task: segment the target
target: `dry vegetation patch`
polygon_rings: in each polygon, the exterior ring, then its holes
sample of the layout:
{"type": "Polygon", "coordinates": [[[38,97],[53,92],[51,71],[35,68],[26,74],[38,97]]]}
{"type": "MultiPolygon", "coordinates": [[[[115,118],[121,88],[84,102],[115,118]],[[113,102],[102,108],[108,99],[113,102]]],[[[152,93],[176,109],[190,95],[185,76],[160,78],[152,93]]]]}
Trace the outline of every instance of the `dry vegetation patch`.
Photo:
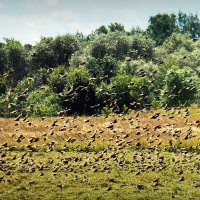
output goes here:
{"type": "Polygon", "coordinates": [[[0,198],[3,199],[167,199],[199,199],[200,175],[200,150],[199,146],[200,142],[200,109],[186,109],[178,109],[150,111],[144,110],[137,112],[133,112],[128,115],[113,115],[107,116],[43,118],[27,118],[21,117],[13,119],[0,119],[0,154],[1,158],[0,163],[0,198]]]}

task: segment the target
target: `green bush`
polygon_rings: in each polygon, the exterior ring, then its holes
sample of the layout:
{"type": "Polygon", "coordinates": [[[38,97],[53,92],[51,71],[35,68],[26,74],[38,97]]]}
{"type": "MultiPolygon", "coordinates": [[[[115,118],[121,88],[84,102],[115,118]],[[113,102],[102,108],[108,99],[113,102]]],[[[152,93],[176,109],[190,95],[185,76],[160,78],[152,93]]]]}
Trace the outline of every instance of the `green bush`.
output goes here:
{"type": "Polygon", "coordinates": [[[136,58],[140,55],[146,59],[148,60],[152,58],[154,56],[154,52],[155,42],[149,37],[145,35],[140,33],[135,33],[137,34],[133,34],[131,40],[131,48],[132,50],[136,50],[138,52],[134,54],[132,54],[133,59],[134,58],[136,58]]]}
{"type": "Polygon", "coordinates": [[[1,96],[0,97],[0,117],[9,117],[9,115],[8,102],[6,101],[7,95],[5,94],[1,96]]]}
{"type": "Polygon", "coordinates": [[[61,107],[59,105],[59,100],[58,95],[51,90],[48,86],[44,86],[44,87],[35,90],[31,92],[27,98],[24,110],[27,115],[30,116],[53,116],[57,115],[57,112],[61,110],[61,107]]]}
{"type": "Polygon", "coordinates": [[[20,42],[13,39],[5,39],[4,43],[0,43],[0,116],[9,117],[14,117],[22,113],[24,115],[41,116],[45,115],[49,116],[63,113],[68,114],[91,115],[96,113],[119,112],[123,114],[128,113],[130,109],[139,109],[152,107],[159,108],[165,105],[172,106],[188,105],[194,103],[199,105],[200,91],[200,39],[194,38],[187,33],[186,29],[197,34],[198,16],[189,15],[179,12],[178,17],[173,14],[160,14],[150,17],[148,29],[142,31],[139,27],[133,28],[131,32],[127,32],[122,24],[118,23],[112,23],[106,26],[101,26],[94,32],[86,36],[79,32],[75,35],[67,34],[61,36],[51,37],[41,37],[41,40],[33,46],[29,44],[23,45],[20,42]]]}
{"type": "Polygon", "coordinates": [[[124,113],[129,112],[129,108],[135,109],[142,108],[146,107],[146,106],[150,107],[151,100],[149,96],[150,92],[150,88],[148,82],[148,77],[140,77],[128,75],[119,75],[112,78],[110,84],[105,87],[98,92],[98,99],[102,101],[107,103],[101,107],[105,107],[112,108],[114,112],[120,112],[124,113]]]}
{"type": "Polygon", "coordinates": [[[59,66],[59,67],[52,69],[52,70],[47,79],[48,79],[48,82],[54,92],[58,93],[62,93],[68,81],[68,76],[66,67],[62,66],[59,66]]]}
{"type": "Polygon", "coordinates": [[[54,39],[51,37],[42,37],[40,41],[36,44],[32,50],[33,58],[32,56],[32,61],[35,67],[36,68],[32,70],[34,70],[43,67],[43,68],[54,67],[56,66],[56,60],[55,53],[53,47],[53,43],[54,39]]]}
{"type": "Polygon", "coordinates": [[[170,54],[180,50],[182,48],[183,48],[187,51],[190,52],[194,49],[193,45],[193,41],[192,40],[188,34],[183,34],[173,33],[169,38],[168,37],[164,43],[163,42],[162,48],[164,48],[166,52],[166,54],[170,54]]]}
{"type": "Polygon", "coordinates": [[[145,107],[149,108],[151,106],[151,102],[150,93],[152,90],[150,83],[149,85],[149,80],[147,76],[143,77],[134,76],[131,81],[131,85],[129,86],[131,99],[131,107],[134,108],[138,109],[139,108],[145,108],[145,107]]]}
{"type": "Polygon", "coordinates": [[[1,76],[0,77],[0,98],[2,94],[3,95],[6,91],[7,87],[7,85],[5,77],[1,76]]]}
{"type": "Polygon", "coordinates": [[[131,46],[131,42],[130,37],[129,37],[123,32],[116,31],[118,32],[114,32],[104,35],[105,34],[96,37],[91,43],[90,46],[90,51],[91,55],[97,59],[102,59],[104,56],[109,55],[113,57],[118,60],[120,60],[124,59],[131,46]]]}
{"type": "Polygon", "coordinates": [[[120,112],[124,109],[122,108],[126,105],[127,107],[131,101],[129,86],[130,82],[132,81],[132,77],[129,75],[119,75],[114,77],[113,77],[109,86],[110,90],[111,98],[112,96],[112,101],[113,105],[112,106],[114,110],[114,111],[118,111],[120,112]]]}
{"type": "Polygon", "coordinates": [[[195,101],[195,95],[197,94],[198,90],[200,87],[200,82],[194,71],[187,67],[180,69],[178,67],[170,69],[166,75],[165,81],[165,85],[163,91],[162,101],[168,106],[170,106],[189,105],[195,101]]]}
{"type": "Polygon", "coordinates": [[[69,60],[73,53],[74,53],[80,49],[80,44],[78,38],[75,36],[74,35],[66,34],[67,35],[58,36],[54,39],[52,44],[55,57],[56,61],[56,65],[67,65],[69,64],[69,60]]]}
{"type": "Polygon", "coordinates": [[[89,73],[86,68],[82,67],[81,68],[77,68],[71,69],[71,70],[68,74],[68,80],[67,84],[63,93],[62,104],[63,108],[67,110],[69,114],[75,114],[73,113],[80,114],[93,114],[94,110],[92,107],[96,104],[96,100],[95,89],[94,85],[92,85],[90,79],[91,77],[89,73]]]}

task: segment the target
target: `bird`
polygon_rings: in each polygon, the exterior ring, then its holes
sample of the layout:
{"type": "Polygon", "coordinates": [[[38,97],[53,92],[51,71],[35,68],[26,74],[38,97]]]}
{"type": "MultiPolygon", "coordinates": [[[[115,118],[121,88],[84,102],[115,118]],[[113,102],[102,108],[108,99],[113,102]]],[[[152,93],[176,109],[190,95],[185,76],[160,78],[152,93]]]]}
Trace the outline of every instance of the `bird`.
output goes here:
{"type": "Polygon", "coordinates": [[[13,120],[18,121],[22,118],[22,114],[20,114],[13,120]]]}
{"type": "Polygon", "coordinates": [[[129,62],[133,60],[131,58],[127,58],[127,59],[125,60],[129,62]]]}
{"type": "Polygon", "coordinates": [[[193,42],[199,41],[198,40],[199,38],[197,36],[196,38],[192,38],[193,42]]]}

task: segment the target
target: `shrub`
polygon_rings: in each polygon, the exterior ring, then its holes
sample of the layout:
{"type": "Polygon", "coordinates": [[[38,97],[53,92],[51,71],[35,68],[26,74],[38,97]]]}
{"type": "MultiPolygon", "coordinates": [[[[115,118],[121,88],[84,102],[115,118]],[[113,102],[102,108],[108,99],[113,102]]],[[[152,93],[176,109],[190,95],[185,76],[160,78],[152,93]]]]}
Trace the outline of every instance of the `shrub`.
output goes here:
{"type": "Polygon", "coordinates": [[[162,48],[164,48],[166,52],[166,54],[170,54],[180,50],[182,48],[183,48],[187,51],[192,51],[194,47],[193,48],[193,44],[192,40],[188,34],[185,34],[173,33],[170,37],[166,39],[166,40],[163,44],[162,48]]]}
{"type": "Polygon", "coordinates": [[[0,98],[2,94],[3,95],[6,91],[7,87],[6,79],[2,76],[0,74],[0,98]]]}
{"type": "Polygon", "coordinates": [[[86,68],[82,67],[80,68],[71,69],[71,70],[68,74],[68,82],[63,93],[62,105],[66,111],[67,109],[69,114],[73,114],[76,113],[81,115],[84,114],[92,114],[94,111],[93,107],[96,103],[95,87],[90,83],[90,75],[86,68]]]}
{"type": "Polygon", "coordinates": [[[133,58],[135,58],[140,55],[141,55],[146,59],[151,59],[153,57],[154,53],[155,42],[149,37],[145,35],[140,33],[135,33],[137,34],[133,34],[131,40],[131,49],[135,50],[138,52],[135,54],[133,54],[133,58]]]}
{"type": "Polygon", "coordinates": [[[195,98],[195,94],[196,95],[200,85],[198,84],[200,83],[198,78],[194,72],[190,68],[186,67],[182,69],[180,69],[176,67],[169,70],[167,74],[166,73],[165,84],[162,99],[164,103],[170,106],[188,105],[194,102],[195,98]]]}
{"type": "Polygon", "coordinates": [[[104,34],[97,37],[91,42],[90,46],[90,50],[91,56],[92,56],[97,59],[102,59],[105,55],[109,55],[113,57],[118,60],[122,60],[126,56],[131,44],[130,42],[130,38],[123,32],[117,32],[119,31],[111,33],[104,35],[104,34]]]}
{"type": "Polygon", "coordinates": [[[63,66],[59,66],[59,67],[52,69],[52,70],[47,79],[48,79],[48,82],[54,92],[58,93],[62,93],[68,81],[68,76],[66,70],[67,69],[63,66]]]}
{"type": "Polygon", "coordinates": [[[60,106],[59,105],[59,99],[56,93],[53,92],[48,86],[44,86],[44,87],[35,90],[31,92],[27,98],[26,102],[26,106],[24,109],[25,113],[30,116],[53,116],[57,115],[57,112],[61,110],[60,106]]]}

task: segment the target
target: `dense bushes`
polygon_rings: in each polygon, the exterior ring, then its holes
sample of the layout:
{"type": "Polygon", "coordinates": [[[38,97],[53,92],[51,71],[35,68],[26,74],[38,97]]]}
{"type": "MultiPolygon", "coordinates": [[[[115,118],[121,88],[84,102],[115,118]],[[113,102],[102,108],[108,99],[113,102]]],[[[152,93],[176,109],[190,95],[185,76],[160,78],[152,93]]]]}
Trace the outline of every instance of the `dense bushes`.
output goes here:
{"type": "Polygon", "coordinates": [[[44,87],[31,92],[28,96],[26,100],[26,103],[24,107],[24,111],[27,115],[32,116],[55,116],[61,109],[59,103],[60,103],[59,100],[58,95],[51,90],[48,86],[44,86],[44,87]]]}
{"type": "Polygon", "coordinates": [[[93,114],[93,110],[95,110],[91,107],[94,106],[96,102],[96,98],[94,88],[90,81],[90,75],[86,68],[83,67],[79,68],[71,69],[68,74],[68,81],[65,87],[65,90],[63,94],[63,98],[62,105],[64,109],[65,110],[70,114],[75,114],[73,113],[82,114],[93,114]]]}
{"type": "Polygon", "coordinates": [[[101,26],[93,33],[86,37],[81,34],[73,35],[67,34],[63,36],[51,37],[43,37],[35,46],[27,45],[23,45],[19,42],[12,39],[7,39],[4,43],[0,43],[0,116],[5,117],[12,117],[21,114],[31,116],[50,116],[70,114],[89,115],[99,113],[108,113],[113,112],[122,113],[126,113],[131,109],[155,108],[189,105],[193,103],[199,104],[200,94],[200,40],[192,38],[188,32],[178,31],[177,26],[173,24],[175,19],[174,16],[158,15],[151,19],[150,23],[155,23],[150,25],[147,30],[134,29],[130,32],[125,31],[124,26],[120,24],[116,23],[106,26],[101,26]],[[167,36],[163,31],[159,38],[155,39],[156,34],[170,26],[167,36]],[[156,26],[165,26],[157,32],[156,26]],[[164,24],[165,19],[170,20],[164,24]]]}
{"type": "Polygon", "coordinates": [[[167,106],[171,106],[188,105],[194,101],[195,97],[200,86],[200,81],[199,79],[193,71],[189,68],[177,69],[179,68],[173,68],[167,72],[165,80],[165,85],[163,91],[164,94],[162,99],[167,106]]]}

